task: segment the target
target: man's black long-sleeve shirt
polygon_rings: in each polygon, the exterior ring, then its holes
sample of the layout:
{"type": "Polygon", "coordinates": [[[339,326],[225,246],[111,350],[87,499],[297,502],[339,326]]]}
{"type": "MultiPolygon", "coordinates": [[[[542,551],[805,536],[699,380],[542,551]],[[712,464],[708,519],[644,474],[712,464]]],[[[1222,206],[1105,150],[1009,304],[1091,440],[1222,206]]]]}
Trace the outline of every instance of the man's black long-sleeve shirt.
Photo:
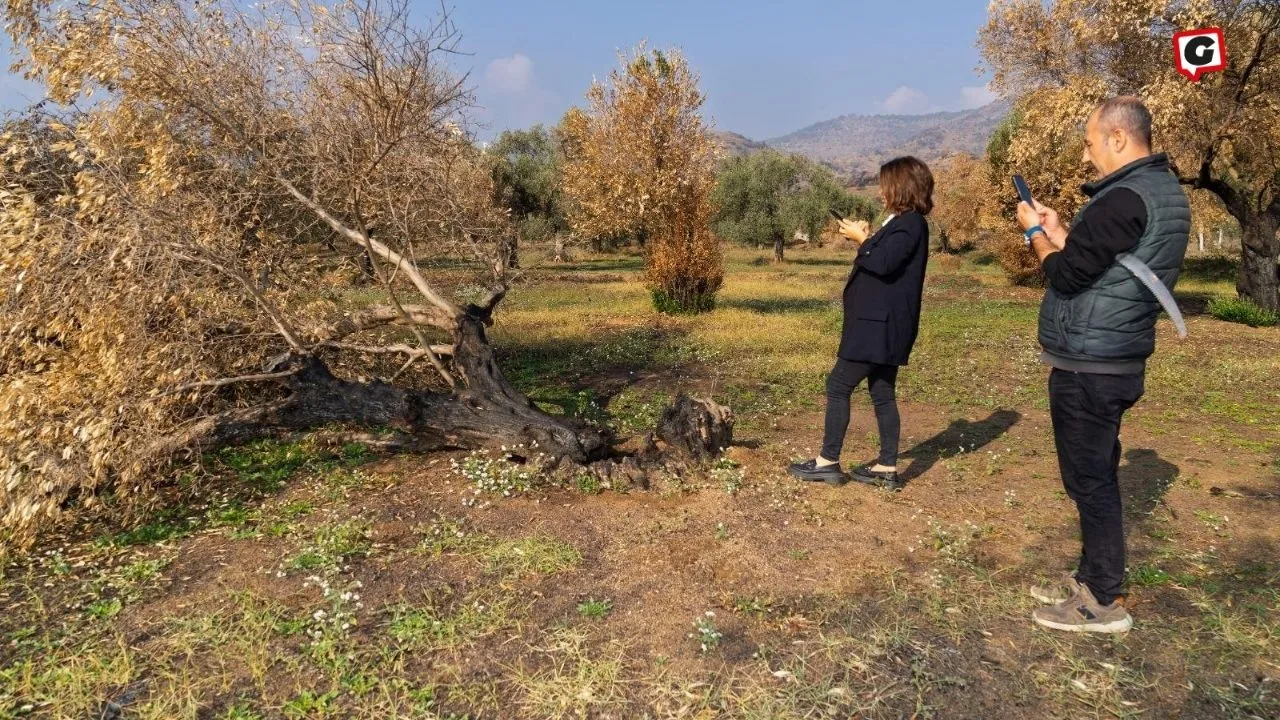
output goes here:
{"type": "Polygon", "coordinates": [[[1137,193],[1127,188],[1117,188],[1108,192],[1087,207],[1077,223],[1070,229],[1064,250],[1052,253],[1045,258],[1043,268],[1050,285],[1061,294],[1071,295],[1087,289],[1115,262],[1118,254],[1132,250],[1144,233],[1148,219],[1145,205],[1137,193]]]}

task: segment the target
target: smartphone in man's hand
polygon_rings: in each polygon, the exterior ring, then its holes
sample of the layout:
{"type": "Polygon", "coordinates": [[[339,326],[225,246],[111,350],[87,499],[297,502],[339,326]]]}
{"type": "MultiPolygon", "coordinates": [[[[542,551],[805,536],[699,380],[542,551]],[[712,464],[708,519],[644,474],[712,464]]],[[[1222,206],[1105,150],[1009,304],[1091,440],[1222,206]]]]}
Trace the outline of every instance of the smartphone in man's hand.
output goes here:
{"type": "Polygon", "coordinates": [[[829,212],[832,217],[838,221],[843,221],[846,219],[840,213],[833,209],[829,209],[829,212]]]}
{"type": "Polygon", "coordinates": [[[1034,208],[1035,204],[1027,184],[1022,176],[1014,174],[1012,179],[1015,189],[1018,194],[1021,201],[1034,208]]]}

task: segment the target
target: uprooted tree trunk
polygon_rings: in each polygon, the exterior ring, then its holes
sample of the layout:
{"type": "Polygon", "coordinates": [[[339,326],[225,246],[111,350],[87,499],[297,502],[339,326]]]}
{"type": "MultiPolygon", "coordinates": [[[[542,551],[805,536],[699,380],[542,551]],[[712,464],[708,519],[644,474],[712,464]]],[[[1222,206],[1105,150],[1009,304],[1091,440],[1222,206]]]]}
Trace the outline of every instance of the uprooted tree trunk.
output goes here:
{"type": "MultiPolygon", "coordinates": [[[[452,392],[421,390],[399,387],[379,381],[356,382],[335,377],[319,353],[290,353],[273,359],[260,376],[282,386],[285,396],[260,406],[223,413],[158,442],[152,450],[162,455],[192,444],[217,445],[236,442],[282,430],[300,430],[335,424],[392,427],[406,438],[408,446],[421,450],[499,446],[522,446],[577,464],[585,464],[607,454],[607,437],[599,431],[573,427],[539,410],[501,374],[483,329],[487,316],[473,307],[458,322],[452,347],[453,367],[462,381],[452,392]]],[[[349,322],[346,329],[370,327],[377,310],[349,322]]],[[[339,345],[327,339],[320,347],[339,345]]]]}
{"type": "MultiPolygon", "coordinates": [[[[274,359],[261,375],[284,387],[285,396],[257,407],[239,409],[210,418],[156,443],[151,450],[161,456],[195,444],[207,447],[237,443],[283,431],[305,430],[334,424],[392,428],[397,433],[396,447],[411,451],[495,448],[521,448],[527,458],[539,457],[545,468],[589,472],[615,484],[624,478],[631,484],[647,487],[650,472],[672,473],[699,467],[720,454],[732,441],[732,416],[727,407],[682,395],[669,407],[639,453],[630,456],[614,451],[609,433],[569,419],[559,419],[540,410],[501,374],[484,330],[488,310],[471,305],[457,327],[452,353],[453,365],[463,382],[451,392],[402,388],[379,381],[356,382],[336,377],[318,353],[290,353],[274,359]]],[[[369,327],[377,309],[330,331],[335,333],[369,327]]]]}
{"type": "Polygon", "coordinates": [[[700,469],[728,448],[732,444],[733,418],[730,409],[706,399],[691,397],[682,393],[664,410],[655,429],[643,439],[640,450],[635,454],[610,457],[591,464],[587,470],[612,488],[638,487],[648,489],[653,479],[665,476],[677,476],[700,469]]]}

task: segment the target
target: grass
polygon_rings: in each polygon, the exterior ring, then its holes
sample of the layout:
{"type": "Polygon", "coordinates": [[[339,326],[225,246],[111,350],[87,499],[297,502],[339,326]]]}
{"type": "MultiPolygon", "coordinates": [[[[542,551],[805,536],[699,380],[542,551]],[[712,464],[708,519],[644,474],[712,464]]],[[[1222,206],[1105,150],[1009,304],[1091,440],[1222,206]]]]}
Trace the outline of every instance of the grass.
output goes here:
{"type": "Polygon", "coordinates": [[[328,523],[319,525],[314,529],[309,543],[287,563],[287,568],[292,570],[332,572],[340,569],[344,562],[358,555],[368,555],[372,546],[370,527],[368,523],[358,518],[337,523],[328,523]]]}
{"type": "Polygon", "coordinates": [[[510,575],[550,575],[565,571],[578,566],[582,560],[582,554],[569,544],[550,536],[533,536],[516,540],[496,542],[482,552],[490,571],[510,575]]]}
{"type": "Polygon", "coordinates": [[[613,608],[612,601],[606,599],[602,600],[590,599],[579,604],[577,608],[579,615],[586,619],[595,620],[599,620],[604,618],[609,615],[613,608]]]}
{"type": "Polygon", "coordinates": [[[217,454],[217,461],[238,474],[240,481],[249,487],[262,493],[272,493],[280,490],[288,479],[311,459],[308,449],[297,443],[281,443],[269,440],[262,440],[246,446],[226,448],[217,454]]]}
{"type": "Polygon", "coordinates": [[[1280,324],[1280,313],[1266,310],[1243,298],[1214,298],[1208,305],[1208,313],[1218,319],[1224,321],[1243,324],[1253,327],[1267,327],[1280,324]]]}
{"type": "Polygon", "coordinates": [[[521,692],[521,707],[532,717],[591,717],[627,710],[629,697],[624,665],[625,649],[615,642],[602,649],[591,648],[586,635],[568,629],[555,632],[538,652],[546,667],[537,671],[520,669],[515,672],[514,679],[521,692]]]}
{"type": "Polygon", "coordinates": [[[504,626],[508,622],[511,603],[506,600],[492,601],[482,595],[463,600],[451,608],[434,605],[411,606],[402,604],[389,608],[390,619],[385,630],[386,635],[401,649],[414,652],[446,650],[474,642],[504,626]]]}

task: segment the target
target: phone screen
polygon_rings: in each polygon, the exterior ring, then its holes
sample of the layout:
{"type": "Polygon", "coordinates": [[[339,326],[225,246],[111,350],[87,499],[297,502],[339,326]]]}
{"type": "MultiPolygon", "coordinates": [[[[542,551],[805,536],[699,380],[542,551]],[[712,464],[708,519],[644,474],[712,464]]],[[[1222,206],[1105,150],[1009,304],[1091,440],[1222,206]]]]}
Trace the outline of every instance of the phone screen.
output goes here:
{"type": "Polygon", "coordinates": [[[1028,186],[1024,179],[1019,175],[1013,175],[1013,183],[1021,201],[1034,206],[1034,202],[1028,186]]]}

